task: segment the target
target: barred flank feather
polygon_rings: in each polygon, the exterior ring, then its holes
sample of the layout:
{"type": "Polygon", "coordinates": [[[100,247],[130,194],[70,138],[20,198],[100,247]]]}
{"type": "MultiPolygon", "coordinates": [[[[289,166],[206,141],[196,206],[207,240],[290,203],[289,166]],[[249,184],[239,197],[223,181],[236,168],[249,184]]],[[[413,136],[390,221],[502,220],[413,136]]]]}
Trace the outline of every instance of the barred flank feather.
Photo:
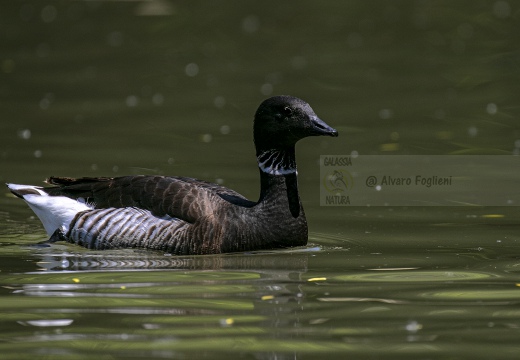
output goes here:
{"type": "Polygon", "coordinates": [[[153,216],[149,211],[131,207],[129,208],[115,208],[97,209],[78,213],[71,223],[69,231],[66,235],[68,241],[92,249],[129,248],[147,248],[168,251],[177,253],[176,249],[179,245],[174,240],[174,233],[182,231],[187,227],[187,223],[174,218],[153,216]]]}

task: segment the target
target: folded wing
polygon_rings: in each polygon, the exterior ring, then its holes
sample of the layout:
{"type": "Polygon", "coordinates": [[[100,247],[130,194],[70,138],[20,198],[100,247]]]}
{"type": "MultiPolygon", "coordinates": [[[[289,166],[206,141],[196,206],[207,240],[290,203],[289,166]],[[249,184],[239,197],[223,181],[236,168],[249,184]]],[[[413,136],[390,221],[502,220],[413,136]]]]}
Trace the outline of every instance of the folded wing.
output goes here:
{"type": "Polygon", "coordinates": [[[225,202],[248,207],[254,204],[235,191],[219,185],[191,178],[178,177],[148,176],[139,175],[110,178],[106,177],[92,178],[78,178],[50,177],[46,182],[55,186],[45,188],[45,192],[52,196],[65,196],[75,199],[80,199],[98,209],[111,207],[115,208],[132,207],[149,210],[153,215],[161,217],[166,215],[192,223],[202,216],[209,216],[213,211],[213,207],[220,203],[225,202]]]}

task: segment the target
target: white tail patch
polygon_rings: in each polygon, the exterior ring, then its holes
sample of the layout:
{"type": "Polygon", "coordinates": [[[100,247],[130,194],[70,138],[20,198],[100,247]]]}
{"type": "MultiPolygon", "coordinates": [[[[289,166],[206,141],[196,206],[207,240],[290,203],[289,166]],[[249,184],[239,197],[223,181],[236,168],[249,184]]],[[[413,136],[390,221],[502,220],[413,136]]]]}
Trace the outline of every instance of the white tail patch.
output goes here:
{"type": "Polygon", "coordinates": [[[63,196],[49,196],[42,187],[27,185],[7,184],[8,188],[26,201],[29,206],[38,217],[42,223],[46,231],[49,236],[53,234],[58,228],[65,233],[69,230],[70,223],[79,212],[93,209],[88,204],[63,196]]]}

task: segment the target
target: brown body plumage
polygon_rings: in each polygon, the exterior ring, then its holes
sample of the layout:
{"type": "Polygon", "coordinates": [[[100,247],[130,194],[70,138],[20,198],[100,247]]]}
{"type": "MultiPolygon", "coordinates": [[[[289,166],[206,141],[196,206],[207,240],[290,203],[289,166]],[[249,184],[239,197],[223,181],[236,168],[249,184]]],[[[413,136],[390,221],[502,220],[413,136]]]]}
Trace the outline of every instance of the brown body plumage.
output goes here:
{"type": "MultiPolygon", "coordinates": [[[[306,102],[293,97],[279,96],[268,99],[261,104],[255,116],[254,135],[261,180],[261,190],[259,200],[254,202],[223,186],[191,178],[154,176],[128,176],[112,178],[73,178],[52,177],[47,180],[51,187],[26,187],[8,185],[14,194],[25,199],[34,210],[35,205],[29,202],[42,194],[51,197],[74,199],[86,205],[78,210],[69,222],[53,231],[51,240],[64,240],[95,249],[134,247],[156,249],[177,254],[205,254],[265,249],[305,245],[307,241],[307,224],[298,192],[294,144],[305,136],[322,135],[337,136],[337,132],[319,119],[306,102]]],[[[49,233],[53,226],[45,223],[44,219],[36,211],[49,233]]]]}

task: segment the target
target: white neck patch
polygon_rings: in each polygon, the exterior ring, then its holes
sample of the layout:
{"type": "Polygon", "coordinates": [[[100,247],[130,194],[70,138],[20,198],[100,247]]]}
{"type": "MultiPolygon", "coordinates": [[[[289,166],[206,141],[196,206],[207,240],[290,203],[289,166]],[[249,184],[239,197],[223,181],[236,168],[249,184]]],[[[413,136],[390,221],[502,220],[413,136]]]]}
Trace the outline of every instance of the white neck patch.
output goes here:
{"type": "Polygon", "coordinates": [[[259,168],[265,173],[273,175],[283,175],[297,173],[295,159],[293,155],[284,151],[276,150],[267,150],[258,155],[257,158],[259,168]]]}

